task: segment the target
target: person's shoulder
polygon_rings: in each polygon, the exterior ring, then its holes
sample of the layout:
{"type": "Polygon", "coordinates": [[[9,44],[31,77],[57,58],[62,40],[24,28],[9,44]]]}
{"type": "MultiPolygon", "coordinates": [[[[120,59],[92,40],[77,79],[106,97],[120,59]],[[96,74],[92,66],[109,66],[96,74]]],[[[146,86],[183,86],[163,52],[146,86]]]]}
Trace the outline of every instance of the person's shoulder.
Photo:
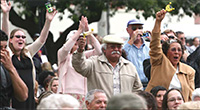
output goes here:
{"type": "Polygon", "coordinates": [[[121,62],[128,66],[132,66],[135,67],[135,65],[130,61],[122,57],[120,58],[121,60],[121,62]]]}
{"type": "Polygon", "coordinates": [[[181,63],[180,61],[180,66],[181,70],[185,72],[186,73],[195,73],[195,70],[189,65],[185,63],[181,63]]]}

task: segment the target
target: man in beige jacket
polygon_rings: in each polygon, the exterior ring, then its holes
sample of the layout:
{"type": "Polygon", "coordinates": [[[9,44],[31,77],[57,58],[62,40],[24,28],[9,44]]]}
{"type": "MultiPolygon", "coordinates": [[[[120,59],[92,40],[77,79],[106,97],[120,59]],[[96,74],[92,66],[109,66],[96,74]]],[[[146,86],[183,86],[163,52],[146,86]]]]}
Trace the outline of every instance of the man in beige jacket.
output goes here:
{"type": "Polygon", "coordinates": [[[72,60],[72,64],[75,70],[79,73],[85,77],[87,77],[88,83],[88,90],[96,89],[100,89],[104,90],[108,98],[116,94],[126,92],[133,92],[144,89],[143,88],[141,82],[135,67],[130,61],[126,60],[121,56],[122,52],[122,48],[123,40],[119,37],[115,35],[108,35],[103,38],[103,39],[104,44],[102,46],[102,50],[103,54],[99,56],[93,56],[88,59],[86,59],[83,53],[84,49],[85,42],[85,38],[81,38],[78,44],[79,46],[76,53],[74,53],[72,60]]]}

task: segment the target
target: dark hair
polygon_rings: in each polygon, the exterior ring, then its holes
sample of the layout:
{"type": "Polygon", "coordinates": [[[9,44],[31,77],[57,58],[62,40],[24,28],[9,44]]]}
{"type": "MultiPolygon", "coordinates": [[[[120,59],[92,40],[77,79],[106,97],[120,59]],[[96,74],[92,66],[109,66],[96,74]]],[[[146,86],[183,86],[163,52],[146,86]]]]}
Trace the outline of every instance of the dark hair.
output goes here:
{"type": "Polygon", "coordinates": [[[171,44],[177,42],[175,43],[179,43],[181,45],[182,53],[183,56],[184,52],[184,48],[180,40],[176,39],[169,39],[162,44],[162,49],[163,53],[167,56],[167,53],[171,44]]]}
{"type": "Polygon", "coordinates": [[[0,41],[7,41],[8,39],[8,37],[6,33],[0,29],[0,41]]]}
{"type": "Polygon", "coordinates": [[[196,38],[197,39],[199,37],[195,37],[191,40],[194,42],[196,38]]]}
{"type": "Polygon", "coordinates": [[[181,31],[177,31],[176,34],[178,38],[179,34],[185,34],[181,31]]]}
{"type": "Polygon", "coordinates": [[[146,100],[148,109],[151,110],[157,110],[157,105],[155,97],[149,92],[143,91],[139,91],[138,94],[139,95],[141,96],[146,100]]]}
{"type": "Polygon", "coordinates": [[[165,87],[161,86],[157,86],[153,88],[152,88],[150,92],[151,93],[156,97],[158,92],[161,91],[165,91],[163,90],[167,91],[167,89],[165,87]]]}
{"type": "Polygon", "coordinates": [[[166,29],[164,32],[166,35],[171,32],[176,36],[177,36],[175,32],[174,31],[170,29],[166,29]]]}
{"type": "Polygon", "coordinates": [[[43,72],[39,73],[39,79],[38,83],[42,86],[45,87],[44,83],[43,83],[45,79],[49,76],[55,76],[55,74],[53,72],[49,71],[41,71],[43,72]]]}
{"type": "Polygon", "coordinates": [[[162,109],[163,110],[168,110],[168,105],[167,104],[168,100],[167,102],[168,98],[168,94],[173,90],[176,90],[180,93],[182,97],[184,102],[185,102],[184,98],[181,91],[179,89],[173,88],[169,90],[165,93],[165,94],[163,98],[162,109]]]}

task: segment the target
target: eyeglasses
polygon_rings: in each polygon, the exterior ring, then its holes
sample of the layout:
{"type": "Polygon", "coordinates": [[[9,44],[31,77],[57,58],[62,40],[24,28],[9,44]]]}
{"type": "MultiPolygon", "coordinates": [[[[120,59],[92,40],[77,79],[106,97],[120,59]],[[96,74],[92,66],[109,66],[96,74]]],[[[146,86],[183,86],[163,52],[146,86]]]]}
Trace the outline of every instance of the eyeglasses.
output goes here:
{"type": "Polygon", "coordinates": [[[182,101],[184,99],[180,97],[175,98],[175,97],[171,98],[167,101],[169,102],[182,101]]]}
{"type": "Polygon", "coordinates": [[[172,36],[168,36],[169,39],[174,39],[176,37],[172,36]]]}
{"type": "Polygon", "coordinates": [[[15,35],[16,38],[18,38],[22,37],[24,39],[27,37],[23,35],[15,35]]]}
{"type": "Polygon", "coordinates": [[[143,27],[141,26],[136,27],[138,26],[132,26],[132,30],[134,31],[138,29],[143,29],[143,27]]]}

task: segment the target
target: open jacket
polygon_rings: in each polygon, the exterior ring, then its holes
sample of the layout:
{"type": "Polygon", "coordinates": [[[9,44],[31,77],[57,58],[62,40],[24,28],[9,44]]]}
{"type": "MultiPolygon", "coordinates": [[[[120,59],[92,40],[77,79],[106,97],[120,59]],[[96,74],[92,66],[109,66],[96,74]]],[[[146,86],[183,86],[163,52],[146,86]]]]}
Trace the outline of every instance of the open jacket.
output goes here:
{"type": "MultiPolygon", "coordinates": [[[[78,53],[74,53],[72,59],[72,64],[75,70],[82,75],[88,79],[88,90],[96,89],[100,89],[104,90],[108,97],[109,98],[114,95],[113,86],[113,73],[112,69],[111,69],[108,61],[104,54],[103,54],[99,56],[93,56],[88,59],[86,59],[83,53],[76,52],[78,53]]],[[[126,92],[135,92],[143,89],[143,87],[136,69],[134,65],[129,61],[121,57],[120,60],[120,68],[119,73],[121,89],[121,93],[126,92]]]]}
{"type": "MultiPolygon", "coordinates": [[[[70,38],[58,51],[58,70],[59,80],[58,93],[70,93],[77,94],[86,95],[87,91],[87,78],[83,77],[83,76],[76,72],[72,66],[71,59],[72,61],[72,55],[74,54],[70,53],[70,52],[72,48],[76,41],[70,38]]],[[[90,56],[97,55],[101,54],[101,48],[98,40],[93,37],[95,36],[91,36],[92,45],[94,46],[94,49],[92,50],[88,50],[84,52],[85,55],[88,59],[90,56]]]]}
{"type": "MultiPolygon", "coordinates": [[[[152,32],[152,39],[150,43],[150,53],[151,71],[151,78],[146,89],[146,91],[150,92],[151,89],[156,86],[162,86],[168,89],[171,81],[176,71],[176,68],[172,65],[170,61],[165,55],[162,50],[162,47],[160,41],[160,33],[156,33],[152,32]]],[[[178,78],[181,84],[182,92],[185,101],[188,101],[192,100],[192,93],[194,89],[194,79],[195,71],[193,68],[186,64],[179,62],[179,73],[177,73],[178,78]]]]}

